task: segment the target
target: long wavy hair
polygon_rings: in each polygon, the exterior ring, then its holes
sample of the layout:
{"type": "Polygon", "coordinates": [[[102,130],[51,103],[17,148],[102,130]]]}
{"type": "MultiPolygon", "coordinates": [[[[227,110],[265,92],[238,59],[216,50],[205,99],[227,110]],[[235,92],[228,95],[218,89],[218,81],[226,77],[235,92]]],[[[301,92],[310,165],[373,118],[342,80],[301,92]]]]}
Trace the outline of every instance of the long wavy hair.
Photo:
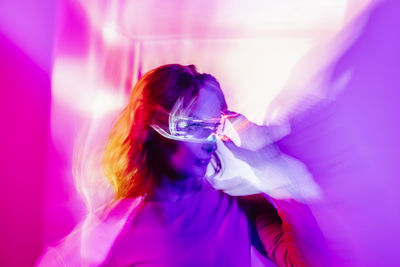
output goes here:
{"type": "MultiPolygon", "coordinates": [[[[182,96],[186,102],[198,97],[200,87],[210,83],[215,88],[223,109],[227,108],[226,102],[218,82],[212,75],[199,73],[194,65],[183,66],[178,64],[170,64],[161,66],[146,73],[137,83],[132,90],[128,104],[123,110],[112,129],[107,141],[102,160],[104,174],[115,189],[115,199],[130,197],[148,196],[153,190],[155,183],[155,170],[158,166],[152,166],[152,154],[159,144],[154,137],[156,133],[150,126],[152,119],[160,108],[169,113],[177,100],[182,96]]],[[[221,162],[218,156],[214,151],[211,164],[217,174],[221,169],[221,162]]]]}

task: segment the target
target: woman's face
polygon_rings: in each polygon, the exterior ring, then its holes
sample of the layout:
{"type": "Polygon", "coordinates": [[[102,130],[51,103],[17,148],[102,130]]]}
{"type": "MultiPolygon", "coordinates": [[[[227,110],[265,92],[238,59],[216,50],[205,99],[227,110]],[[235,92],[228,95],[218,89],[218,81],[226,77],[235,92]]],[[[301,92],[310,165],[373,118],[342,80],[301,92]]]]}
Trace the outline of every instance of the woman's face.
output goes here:
{"type": "MultiPolygon", "coordinates": [[[[217,149],[216,138],[208,138],[208,141],[200,142],[179,141],[173,140],[166,140],[169,144],[165,146],[163,150],[166,162],[165,170],[170,178],[179,179],[185,179],[191,177],[200,178],[204,177],[213,152],[217,149]]],[[[221,104],[215,92],[216,88],[211,84],[203,86],[199,91],[198,98],[191,112],[190,117],[203,120],[221,118],[221,104]]]]}

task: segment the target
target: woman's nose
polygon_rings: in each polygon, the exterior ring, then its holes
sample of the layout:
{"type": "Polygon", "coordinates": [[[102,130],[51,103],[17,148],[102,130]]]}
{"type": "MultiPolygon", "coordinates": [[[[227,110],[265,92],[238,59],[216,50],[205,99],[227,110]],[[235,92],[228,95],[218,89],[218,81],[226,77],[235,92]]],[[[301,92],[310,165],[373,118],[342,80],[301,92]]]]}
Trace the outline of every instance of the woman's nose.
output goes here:
{"type": "Polygon", "coordinates": [[[208,152],[208,153],[212,153],[216,151],[217,147],[217,143],[216,142],[217,140],[214,134],[212,134],[202,145],[202,149],[208,152]]]}

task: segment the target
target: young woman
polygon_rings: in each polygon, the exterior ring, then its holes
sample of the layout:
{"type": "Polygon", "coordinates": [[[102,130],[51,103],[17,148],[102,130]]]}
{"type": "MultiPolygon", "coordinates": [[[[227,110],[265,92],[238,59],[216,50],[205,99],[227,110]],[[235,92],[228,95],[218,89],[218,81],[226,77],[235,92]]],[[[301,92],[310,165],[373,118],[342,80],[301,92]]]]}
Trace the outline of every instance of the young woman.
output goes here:
{"type": "MultiPolygon", "coordinates": [[[[223,166],[217,152],[217,142],[222,142],[233,151],[239,151],[225,129],[228,122],[244,118],[228,110],[224,96],[216,79],[210,75],[198,73],[193,65],[187,66],[172,64],[159,67],[146,73],[134,87],[129,102],[116,123],[109,137],[103,157],[104,172],[115,190],[115,204],[100,215],[89,216],[76,238],[71,238],[58,247],[48,251],[41,263],[52,261],[56,265],[72,266],[76,264],[111,266],[251,266],[251,244],[263,255],[278,266],[327,266],[327,262],[318,257],[317,247],[323,244],[318,228],[313,220],[303,221],[306,225],[294,226],[286,217],[282,220],[274,206],[262,195],[235,197],[213,188],[205,175],[212,176],[220,172],[223,166]]],[[[276,201],[277,206],[298,205],[285,201],[276,201]]],[[[280,215],[285,217],[285,209],[281,208],[280,215]]]]}

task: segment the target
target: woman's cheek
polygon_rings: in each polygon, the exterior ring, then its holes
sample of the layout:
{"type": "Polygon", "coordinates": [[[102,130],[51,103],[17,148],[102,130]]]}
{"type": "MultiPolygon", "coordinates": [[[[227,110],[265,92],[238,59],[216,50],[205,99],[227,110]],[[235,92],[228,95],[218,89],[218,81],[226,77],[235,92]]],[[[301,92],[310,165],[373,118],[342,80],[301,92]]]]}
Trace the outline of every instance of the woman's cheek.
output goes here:
{"type": "Polygon", "coordinates": [[[197,151],[198,150],[202,148],[198,145],[200,144],[192,143],[180,143],[177,147],[174,154],[171,159],[173,159],[171,163],[174,167],[176,171],[180,172],[181,174],[190,175],[198,175],[194,173],[191,173],[197,170],[195,170],[196,166],[196,159],[197,155],[201,152],[197,151]]]}
{"type": "Polygon", "coordinates": [[[182,145],[179,145],[175,151],[171,158],[171,164],[178,170],[184,171],[183,170],[186,168],[184,167],[190,163],[189,159],[192,157],[190,152],[187,148],[182,145]]]}

